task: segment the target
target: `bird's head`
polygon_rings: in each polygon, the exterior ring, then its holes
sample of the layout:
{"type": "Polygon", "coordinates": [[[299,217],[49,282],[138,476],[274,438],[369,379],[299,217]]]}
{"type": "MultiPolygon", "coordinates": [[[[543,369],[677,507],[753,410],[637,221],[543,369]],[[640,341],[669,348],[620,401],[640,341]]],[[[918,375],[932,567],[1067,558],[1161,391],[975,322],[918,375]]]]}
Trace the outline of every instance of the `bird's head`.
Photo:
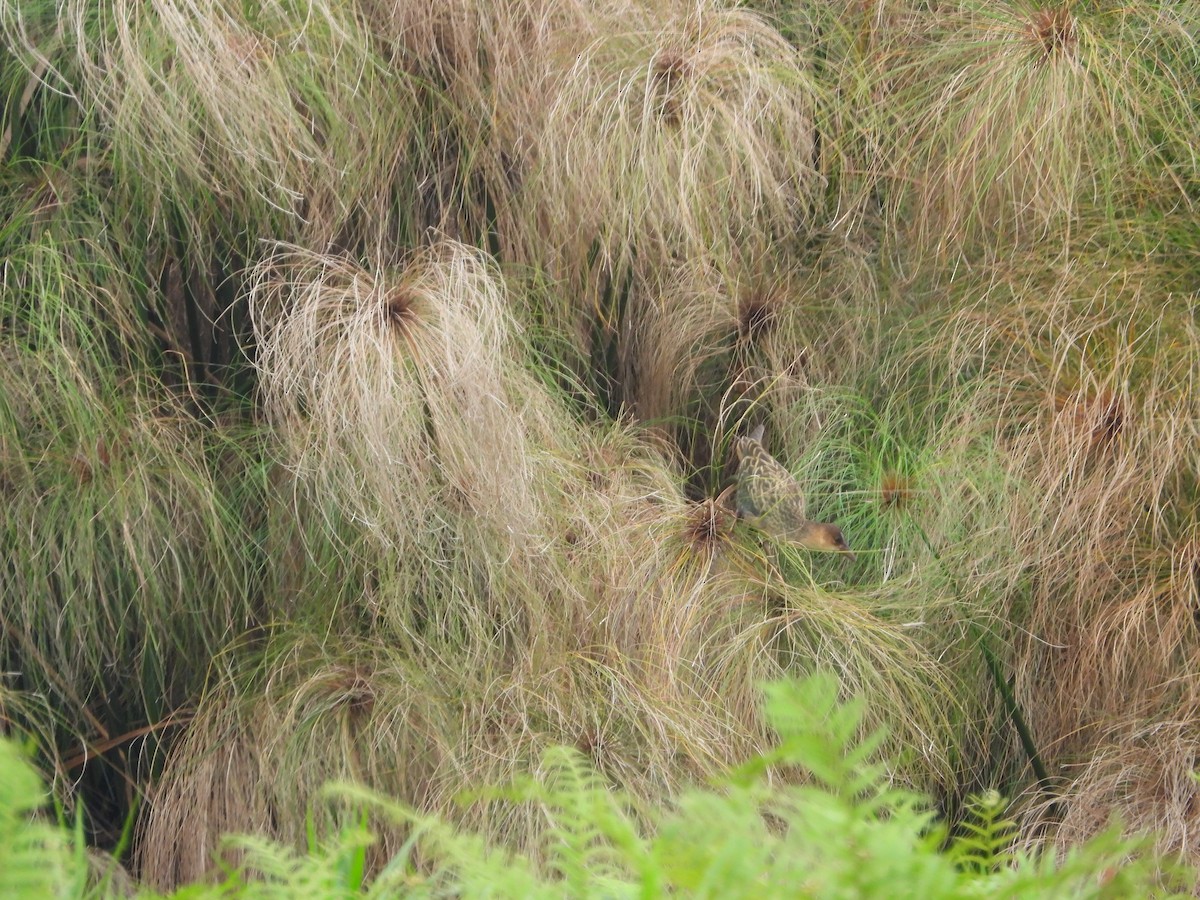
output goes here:
{"type": "Polygon", "coordinates": [[[851,550],[840,528],[835,525],[827,523],[810,523],[803,530],[798,542],[807,549],[817,551],[842,553],[852,562],[857,558],[851,550]]]}
{"type": "Polygon", "coordinates": [[[737,460],[743,460],[757,452],[765,452],[762,445],[765,428],[764,423],[759,423],[749,434],[739,437],[735,442],[735,451],[737,460]]]}

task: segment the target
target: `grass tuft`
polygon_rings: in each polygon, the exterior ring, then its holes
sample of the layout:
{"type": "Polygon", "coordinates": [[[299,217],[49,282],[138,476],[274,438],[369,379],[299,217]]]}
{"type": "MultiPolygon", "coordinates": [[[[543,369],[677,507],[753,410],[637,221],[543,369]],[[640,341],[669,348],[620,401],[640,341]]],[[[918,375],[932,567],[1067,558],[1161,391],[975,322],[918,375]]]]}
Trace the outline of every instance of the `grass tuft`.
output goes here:
{"type": "Polygon", "coordinates": [[[1059,54],[1074,54],[1077,44],[1076,23],[1068,5],[1033,9],[1030,14],[1029,31],[1030,37],[1041,49],[1047,59],[1059,54]]]}
{"type": "Polygon", "coordinates": [[[685,525],[685,540],[699,551],[704,551],[714,547],[730,539],[736,519],[736,514],[719,499],[710,498],[699,502],[688,512],[685,525]]]}

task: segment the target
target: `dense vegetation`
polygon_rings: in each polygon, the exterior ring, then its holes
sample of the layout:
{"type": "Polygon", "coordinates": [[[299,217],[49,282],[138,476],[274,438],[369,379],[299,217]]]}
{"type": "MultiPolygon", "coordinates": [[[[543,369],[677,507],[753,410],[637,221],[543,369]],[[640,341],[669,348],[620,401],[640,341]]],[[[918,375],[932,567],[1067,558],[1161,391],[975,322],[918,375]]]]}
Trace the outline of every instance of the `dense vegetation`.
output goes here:
{"type": "MultiPolygon", "coordinates": [[[[1200,634],[1200,219],[1200,10],[1194,3],[640,0],[447,0],[443,3],[0,0],[5,53],[0,59],[0,536],[0,730],[36,746],[39,770],[97,847],[125,849],[135,877],[165,890],[210,872],[220,836],[242,831],[295,847],[358,821],[317,798],[328,781],[352,781],[541,860],[549,825],[541,810],[462,791],[545,769],[548,749],[568,745],[628,800],[639,828],[685,788],[773,745],[757,685],[823,668],[864,702],[860,736],[886,724],[889,784],[932,794],[950,822],[971,821],[965,798],[992,787],[1011,797],[1019,845],[1065,848],[1105,831],[1114,812],[1168,856],[1197,862],[1200,634]],[[813,516],[840,524],[858,559],[807,553],[735,516],[729,496],[732,441],[761,421],[771,450],[801,481],[813,516]]],[[[368,868],[405,851],[408,827],[378,822],[368,868]]]]}
{"type": "MultiPolygon", "coordinates": [[[[493,847],[434,818],[352,785],[331,785],[321,800],[359,811],[360,819],[331,836],[310,832],[305,853],[261,837],[230,837],[220,849],[226,875],[218,883],[189,885],[170,896],[177,898],[413,897],[514,898],[798,897],[979,898],[1143,897],[1180,881],[1178,868],[1145,852],[1145,841],[1124,840],[1111,828],[1056,861],[1052,855],[1023,853],[1013,850],[1014,823],[1002,816],[1003,799],[995,791],[972,799],[960,833],[951,837],[929,812],[927,798],[890,786],[875,753],[880,733],[856,745],[851,738],[861,723],[862,700],[838,705],[836,678],[826,675],[769,686],[766,718],[780,731],[781,743],[722,779],[713,789],[685,791],[670,810],[651,810],[655,834],[648,837],[620,791],[615,791],[573,747],[551,748],[541,757],[539,778],[522,778],[506,789],[486,791],[494,801],[539,807],[545,822],[542,861],[493,847]],[[409,825],[412,837],[395,856],[369,873],[366,857],[374,840],[367,823],[372,813],[409,825]],[[811,776],[806,786],[775,780],[787,772],[811,776]]],[[[87,855],[80,832],[30,822],[23,816],[42,800],[37,780],[10,743],[0,742],[0,794],[0,895],[15,898],[94,898],[131,895],[134,888],[111,858],[87,855]]],[[[161,896],[142,888],[139,897],[161,896]]]]}

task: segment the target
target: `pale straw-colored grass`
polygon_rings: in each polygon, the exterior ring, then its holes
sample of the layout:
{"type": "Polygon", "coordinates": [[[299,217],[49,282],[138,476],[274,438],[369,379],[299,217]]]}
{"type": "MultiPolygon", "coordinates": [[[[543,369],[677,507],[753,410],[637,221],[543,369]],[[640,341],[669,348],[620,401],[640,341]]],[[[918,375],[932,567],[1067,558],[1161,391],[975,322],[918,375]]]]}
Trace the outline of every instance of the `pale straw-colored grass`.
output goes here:
{"type": "Polygon", "coordinates": [[[975,248],[1025,246],[1050,238],[1070,237],[1073,220],[1088,207],[1104,210],[1116,223],[1124,203],[1191,203],[1185,185],[1195,177],[1197,159],[1187,136],[1196,132],[1198,111],[1183,98],[1195,94],[1200,22],[1191,8],[1106,10],[1083,8],[1076,4],[968,3],[931,10],[914,5],[899,15],[903,25],[887,29],[876,74],[886,85],[879,111],[901,117],[906,127],[889,127],[884,152],[897,196],[891,217],[906,252],[931,253],[937,258],[967,258],[975,248]]]}
{"type": "MultiPolygon", "coordinates": [[[[149,216],[174,218],[197,239],[215,230],[233,242],[270,227],[278,236],[303,236],[320,244],[341,237],[361,207],[374,205],[374,196],[393,174],[415,118],[413,89],[405,78],[382,68],[363,25],[347,8],[311,3],[303,11],[272,3],[250,9],[224,0],[138,4],[120,1],[100,9],[85,3],[67,3],[60,11],[64,43],[77,55],[70,65],[50,71],[51,84],[76,96],[83,107],[94,108],[111,147],[113,170],[149,216]]],[[[11,40],[38,53],[38,36],[29,34],[21,13],[10,6],[0,10],[11,40]]]]}

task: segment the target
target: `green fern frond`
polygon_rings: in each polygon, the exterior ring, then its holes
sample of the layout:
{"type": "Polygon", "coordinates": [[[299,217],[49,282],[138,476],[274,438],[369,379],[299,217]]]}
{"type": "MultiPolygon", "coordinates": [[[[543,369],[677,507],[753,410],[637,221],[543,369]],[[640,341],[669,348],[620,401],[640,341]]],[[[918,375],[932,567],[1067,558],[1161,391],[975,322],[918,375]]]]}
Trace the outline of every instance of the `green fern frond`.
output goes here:
{"type": "Polygon", "coordinates": [[[968,814],[960,824],[961,833],[956,835],[947,852],[950,857],[963,871],[980,874],[994,872],[1013,863],[1013,842],[1017,833],[1016,822],[1004,816],[1008,804],[997,791],[993,790],[970,797],[967,802],[968,814]]]}
{"type": "Polygon", "coordinates": [[[867,734],[861,734],[866,702],[860,697],[839,703],[837,678],[825,671],[801,681],[787,681],[766,685],[765,716],[780,738],[776,748],[738,770],[734,778],[744,785],[773,765],[798,766],[806,770],[828,790],[845,797],[864,797],[877,793],[885,783],[885,769],[874,761],[886,736],[883,729],[867,734]]]}
{"type": "Polygon", "coordinates": [[[552,869],[561,875],[573,896],[583,896],[603,884],[606,893],[628,884],[628,863],[644,863],[650,855],[625,806],[625,795],[612,789],[581,753],[570,747],[553,747],[546,751],[542,760],[543,775],[528,798],[543,804],[551,825],[546,837],[552,869]]]}
{"type": "Polygon", "coordinates": [[[536,775],[515,779],[507,787],[473,792],[467,798],[500,799],[519,804],[536,804],[542,811],[548,825],[542,839],[548,875],[555,880],[561,879],[564,890],[572,897],[599,895],[614,897],[629,894],[633,887],[632,876],[645,884],[656,885],[655,870],[649,849],[628,809],[628,799],[622,792],[614,790],[579,751],[572,747],[554,746],[544,752],[536,775]]]}
{"type": "Polygon", "coordinates": [[[326,794],[378,811],[390,819],[408,826],[412,830],[403,850],[388,863],[371,884],[371,896],[392,896],[401,891],[405,897],[439,896],[552,898],[561,896],[561,890],[543,881],[528,858],[491,845],[481,836],[462,832],[435,816],[423,815],[405,804],[396,802],[366,788],[349,784],[332,784],[326,790],[326,794]],[[411,857],[419,846],[422,864],[419,871],[411,857]]]}
{"type": "Polygon", "coordinates": [[[331,898],[358,896],[363,888],[363,862],[367,848],[376,840],[362,824],[344,829],[333,841],[311,845],[307,853],[301,854],[292,849],[257,836],[246,836],[226,840],[225,847],[242,853],[242,861],[231,883],[240,886],[245,895],[267,899],[271,898],[308,897],[331,898]]]}
{"type": "Polygon", "coordinates": [[[33,817],[47,799],[46,793],[37,775],[16,743],[0,740],[0,898],[41,898],[66,897],[71,883],[71,861],[64,834],[50,825],[33,817]]]}

